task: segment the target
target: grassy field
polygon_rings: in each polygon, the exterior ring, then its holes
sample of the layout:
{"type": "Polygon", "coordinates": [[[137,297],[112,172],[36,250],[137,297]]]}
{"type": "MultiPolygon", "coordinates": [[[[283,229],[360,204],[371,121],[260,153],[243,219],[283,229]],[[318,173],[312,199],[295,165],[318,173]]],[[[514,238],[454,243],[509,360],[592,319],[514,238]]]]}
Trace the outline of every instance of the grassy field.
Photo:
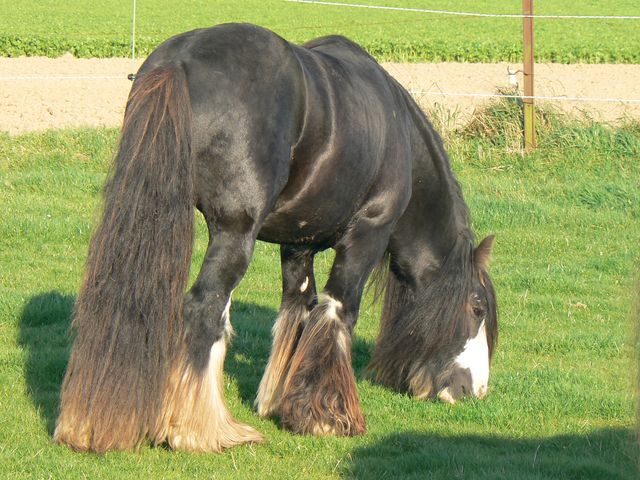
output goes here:
{"type": "MultiPolygon", "coordinates": [[[[411,12],[402,12],[291,3],[284,0],[245,0],[238,2],[223,0],[158,0],[153,2],[137,2],[137,43],[140,55],[144,55],[160,42],[174,34],[192,29],[232,21],[252,22],[272,29],[296,43],[331,33],[344,34],[359,42],[380,60],[491,62],[501,60],[515,62],[521,59],[521,19],[451,17],[411,12]]],[[[132,2],[109,0],[97,2],[46,0],[24,0],[17,5],[14,0],[0,0],[0,56],[34,55],[58,56],[68,51],[79,57],[130,56],[132,2]]],[[[538,61],[606,63],[640,63],[639,20],[540,20],[536,21],[536,55],[538,61]]],[[[459,0],[453,3],[445,0],[369,0],[351,3],[494,13],[520,13],[521,0],[459,0]]],[[[621,15],[639,15],[640,11],[635,0],[615,0],[574,4],[560,0],[546,0],[535,7],[538,14],[621,15]]]]}
{"type": "MultiPolygon", "coordinates": [[[[455,406],[420,401],[379,386],[362,377],[376,336],[378,309],[365,299],[355,338],[354,365],[369,432],[358,438],[317,438],[292,435],[280,429],[276,421],[258,419],[251,406],[270,346],[269,332],[279,304],[279,260],[275,246],[259,243],[249,272],[235,293],[231,316],[237,332],[225,368],[227,397],[233,414],[264,432],[268,441],[263,445],[240,447],[219,455],[193,455],[145,446],[140,453],[78,454],[51,443],[61,381],[69,352],[67,331],[100,191],[117,136],[114,130],[77,130],[0,137],[0,421],[0,478],[345,478],[630,479],[636,476],[638,450],[633,434],[635,415],[632,311],[634,278],[639,259],[640,221],[640,125],[631,125],[612,130],[596,124],[562,122],[550,116],[540,125],[541,149],[524,157],[517,147],[518,129],[513,103],[492,108],[466,131],[449,136],[448,147],[473,215],[477,235],[497,233],[492,271],[500,304],[501,334],[493,366],[490,393],[485,401],[465,401],[455,406]]],[[[205,243],[204,224],[199,219],[192,277],[202,259],[205,243]]],[[[316,260],[320,285],[325,280],[331,258],[329,253],[316,260]]]]}

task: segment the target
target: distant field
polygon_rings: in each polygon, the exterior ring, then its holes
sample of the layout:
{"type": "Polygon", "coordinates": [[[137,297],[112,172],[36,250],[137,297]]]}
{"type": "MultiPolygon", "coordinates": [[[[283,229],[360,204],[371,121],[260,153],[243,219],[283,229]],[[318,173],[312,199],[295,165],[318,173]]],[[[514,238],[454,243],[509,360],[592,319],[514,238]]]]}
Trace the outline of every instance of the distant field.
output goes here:
{"type": "MultiPolygon", "coordinates": [[[[139,55],[144,55],[169,36],[180,32],[224,22],[251,22],[270,28],[292,41],[301,42],[317,36],[335,33],[344,34],[359,42],[380,60],[409,61],[467,61],[471,62],[518,61],[521,57],[521,19],[472,18],[292,3],[281,0],[244,0],[236,2],[225,0],[158,0],[137,3],[137,42],[139,55]]],[[[92,2],[77,0],[0,0],[0,56],[34,55],[58,56],[68,51],[79,57],[130,56],[132,2],[119,0],[92,2]]],[[[536,21],[536,56],[538,61],[605,63],[640,63],[640,20],[541,20],[536,21]]],[[[520,0],[459,0],[455,2],[444,0],[355,0],[350,3],[497,13],[520,13],[520,0]]],[[[640,9],[636,0],[610,0],[606,2],[567,2],[560,0],[537,2],[536,13],[544,14],[621,15],[640,15],[640,9]]]]}
{"type": "MultiPolygon", "coordinates": [[[[251,407],[270,347],[270,329],[278,308],[280,277],[277,247],[259,242],[248,273],[235,292],[231,318],[237,332],[225,365],[225,388],[232,413],[266,433],[267,444],[233,449],[221,455],[196,455],[146,447],[139,454],[113,453],[103,456],[77,454],[51,443],[50,436],[57,412],[60,385],[69,353],[69,321],[82,270],[99,194],[118,134],[115,130],[58,131],[12,137],[0,135],[0,478],[112,479],[117,478],[276,478],[451,479],[636,479],[638,451],[632,431],[635,420],[633,334],[630,319],[640,240],[640,124],[611,130],[596,124],[565,123],[550,117],[540,123],[540,149],[526,157],[518,149],[521,138],[517,106],[505,104],[487,110],[484,117],[448,141],[454,168],[462,184],[478,235],[497,234],[492,270],[499,300],[501,331],[493,365],[489,396],[483,401],[468,400],[454,406],[417,400],[372,383],[363,376],[377,332],[378,310],[367,297],[355,332],[354,365],[369,432],[358,438],[320,438],[297,436],[280,429],[277,421],[260,419],[251,407]]],[[[203,257],[207,234],[199,221],[192,277],[203,257]]],[[[315,261],[321,286],[330,265],[330,253],[315,261]]]]}

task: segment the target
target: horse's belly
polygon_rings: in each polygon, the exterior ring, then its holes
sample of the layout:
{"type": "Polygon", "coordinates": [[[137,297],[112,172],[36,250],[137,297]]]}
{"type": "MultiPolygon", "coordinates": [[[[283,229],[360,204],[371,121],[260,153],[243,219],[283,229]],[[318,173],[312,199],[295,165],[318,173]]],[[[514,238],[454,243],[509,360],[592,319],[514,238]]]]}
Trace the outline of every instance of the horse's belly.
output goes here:
{"type": "Polygon", "coordinates": [[[298,150],[290,167],[288,182],[280,193],[271,211],[266,218],[261,229],[259,239],[279,243],[318,245],[325,248],[333,245],[340,237],[367,199],[367,193],[376,180],[380,159],[368,158],[366,162],[361,159],[360,149],[356,147],[354,152],[347,152],[343,155],[336,155],[325,150],[320,153],[314,149],[298,150]]]}
{"type": "Polygon", "coordinates": [[[268,215],[260,230],[258,239],[272,243],[304,245],[314,245],[320,248],[327,248],[332,246],[342,234],[348,224],[348,217],[338,211],[332,211],[322,208],[314,208],[310,204],[308,208],[304,208],[293,211],[275,210],[268,215]]]}

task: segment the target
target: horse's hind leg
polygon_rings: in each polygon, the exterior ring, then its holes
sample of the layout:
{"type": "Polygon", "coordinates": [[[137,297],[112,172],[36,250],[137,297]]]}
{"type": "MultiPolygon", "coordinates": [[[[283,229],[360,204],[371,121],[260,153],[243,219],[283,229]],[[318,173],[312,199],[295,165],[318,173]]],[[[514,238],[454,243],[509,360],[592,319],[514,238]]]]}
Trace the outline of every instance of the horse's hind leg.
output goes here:
{"type": "Polygon", "coordinates": [[[327,285],[310,314],[295,351],[283,389],[280,411],[283,426],[297,433],[352,435],[361,434],[365,429],[365,421],[362,414],[351,364],[351,335],[356,322],[361,298],[366,281],[373,268],[380,260],[388,243],[390,228],[389,223],[383,219],[374,219],[363,217],[353,226],[345,237],[336,247],[336,257],[327,285]]]}
{"type": "Polygon", "coordinates": [[[218,451],[240,443],[261,441],[261,435],[251,427],[235,421],[225,406],[223,387],[223,366],[227,344],[231,331],[229,309],[231,292],[246,270],[254,247],[255,237],[253,233],[240,234],[218,231],[211,235],[208,249],[199,276],[185,299],[184,311],[185,333],[170,371],[163,406],[163,413],[151,438],[157,443],[166,442],[173,448],[192,451],[218,451]]]}
{"type": "Polygon", "coordinates": [[[316,290],[313,269],[313,258],[315,251],[304,247],[286,246],[281,246],[281,258],[283,289],[282,300],[278,317],[272,329],[273,343],[270,357],[259,387],[255,403],[259,415],[266,416],[279,412],[282,389],[290,364],[291,358],[296,348],[299,339],[310,312],[316,301],[316,290]]]}

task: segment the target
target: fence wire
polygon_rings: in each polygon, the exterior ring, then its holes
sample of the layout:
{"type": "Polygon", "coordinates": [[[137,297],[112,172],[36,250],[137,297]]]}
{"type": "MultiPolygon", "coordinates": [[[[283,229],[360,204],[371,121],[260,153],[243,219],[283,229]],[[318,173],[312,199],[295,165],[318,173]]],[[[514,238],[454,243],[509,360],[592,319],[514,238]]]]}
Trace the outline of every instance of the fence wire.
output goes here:
{"type": "Polygon", "coordinates": [[[290,3],[312,4],[330,6],[384,10],[435,14],[455,16],[482,17],[507,18],[516,18],[521,19],[525,18],[542,19],[574,19],[597,20],[607,19],[608,20],[640,20],[640,16],[620,15],[546,15],[534,14],[530,15],[521,13],[517,14],[486,13],[453,11],[405,7],[401,7],[374,5],[347,3],[310,0],[284,0],[290,3]]]}
{"type": "MultiPolygon", "coordinates": [[[[519,18],[552,19],[580,19],[593,20],[597,19],[620,20],[639,20],[640,16],[628,15],[535,15],[474,12],[458,11],[405,7],[324,1],[318,0],[283,0],[290,3],[307,4],[338,7],[398,11],[444,15],[477,17],[519,18]]],[[[411,92],[417,95],[452,97],[503,98],[508,97],[526,99],[556,101],[620,103],[640,103],[640,99],[596,97],[586,97],[566,95],[549,96],[541,95],[526,96],[522,95],[516,95],[506,96],[501,94],[431,91],[418,90],[411,92]]],[[[48,74],[32,75],[28,74],[8,75],[0,75],[0,81],[67,80],[126,80],[130,72],[119,75],[60,75],[48,74]]],[[[132,0],[131,45],[132,43],[131,58],[132,69],[135,69],[135,60],[136,0],[132,0]]]]}

